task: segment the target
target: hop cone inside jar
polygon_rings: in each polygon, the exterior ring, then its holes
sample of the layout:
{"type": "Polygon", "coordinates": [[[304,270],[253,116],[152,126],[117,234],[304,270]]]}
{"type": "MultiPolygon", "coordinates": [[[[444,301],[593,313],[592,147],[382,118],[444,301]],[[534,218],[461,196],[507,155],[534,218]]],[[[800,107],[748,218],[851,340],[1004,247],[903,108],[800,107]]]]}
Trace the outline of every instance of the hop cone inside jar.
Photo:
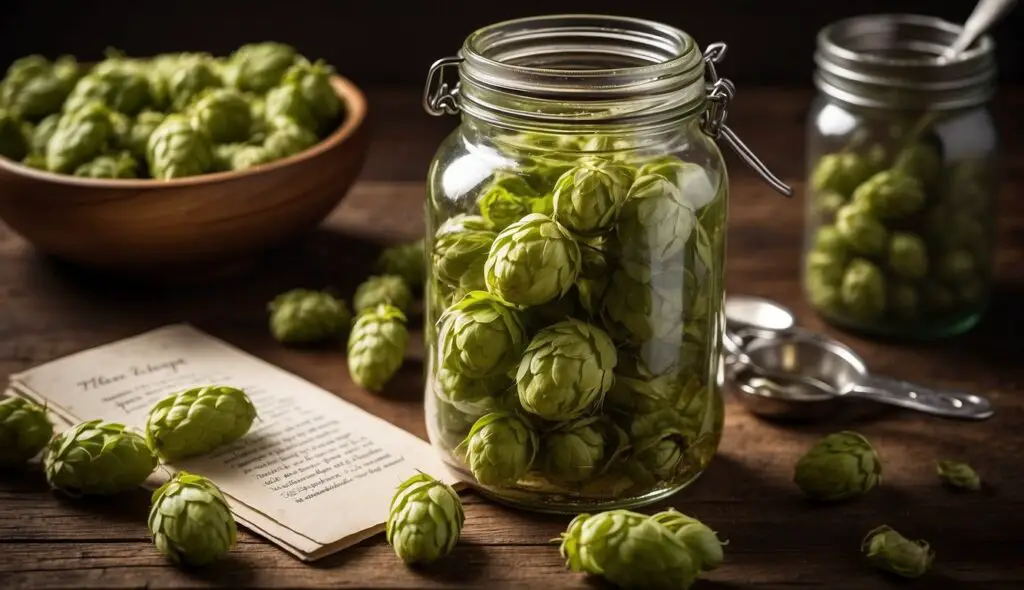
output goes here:
{"type": "Polygon", "coordinates": [[[867,439],[855,432],[845,431],[829,435],[819,441],[798,461],[795,471],[794,481],[805,494],[814,499],[824,501],[838,501],[858,497],[868,492],[880,481],[882,469],[878,455],[867,439]]]}
{"type": "Polygon", "coordinates": [[[698,163],[686,162],[675,156],[663,156],[644,164],[637,172],[637,176],[658,175],[663,177],[675,185],[681,190],[684,197],[698,210],[707,205],[716,198],[717,192],[705,170],[698,163]]]}
{"type": "Polygon", "coordinates": [[[236,524],[226,500],[217,486],[207,478],[181,471],[153,493],[149,519],[149,528],[156,548],[170,563],[202,566],[223,558],[236,543],[236,524]]]}
{"type": "Polygon", "coordinates": [[[386,539],[398,556],[407,564],[417,563],[428,564],[450,553],[458,542],[465,519],[460,499],[453,488],[423,473],[418,473],[402,483],[391,501],[389,515],[386,525],[386,539]]]}
{"type": "Polygon", "coordinates": [[[857,187],[871,175],[873,170],[868,160],[861,156],[847,152],[826,155],[820,159],[811,176],[811,184],[815,191],[822,192],[833,192],[845,197],[849,197],[857,187]]]}
{"type": "Polygon", "coordinates": [[[613,461],[626,450],[629,441],[625,432],[603,417],[591,417],[564,423],[544,435],[541,441],[541,466],[545,477],[554,482],[566,484],[582,483],[604,472],[613,461]]]}
{"type": "Polygon", "coordinates": [[[53,425],[47,417],[45,408],[23,398],[11,397],[0,402],[0,466],[11,466],[26,462],[34,457],[45,448],[53,434],[53,425]]]}
{"type": "Polygon", "coordinates": [[[651,263],[671,261],[682,254],[696,224],[695,205],[688,200],[677,185],[657,173],[639,177],[629,190],[628,198],[621,210],[616,232],[621,247],[623,258],[634,261],[641,266],[647,266],[651,263]]]}
{"type": "Polygon", "coordinates": [[[538,436],[528,423],[509,412],[495,412],[482,417],[475,422],[466,438],[456,451],[464,453],[471,471],[479,483],[486,486],[499,486],[513,484],[524,476],[533,465],[538,449],[538,436]]]}
{"type": "Polygon", "coordinates": [[[700,570],[698,562],[686,545],[663,524],[645,515],[625,510],[613,510],[593,515],[583,514],[575,517],[561,537],[560,552],[570,570],[599,575],[616,586],[623,589],[668,590],[687,589],[693,584],[700,570]]]}
{"type": "Polygon", "coordinates": [[[853,194],[853,203],[862,206],[878,219],[891,220],[905,217],[917,212],[923,207],[926,197],[922,184],[914,176],[895,170],[887,170],[874,175],[858,187],[853,194]]]}
{"type": "Polygon", "coordinates": [[[467,294],[445,311],[439,319],[438,345],[439,365],[464,376],[477,378],[492,377],[502,374],[515,365],[521,354],[526,338],[523,326],[515,310],[495,296],[483,291],[474,291],[467,294]]]}
{"type": "Polygon", "coordinates": [[[484,281],[484,266],[491,247],[497,235],[490,223],[480,216],[459,215],[445,221],[436,231],[432,255],[433,267],[439,279],[450,286],[473,290],[482,290],[486,288],[484,281]]]}
{"type": "Polygon", "coordinates": [[[146,427],[146,438],[149,445],[159,456],[168,461],[203,454],[236,440],[247,434],[257,415],[256,410],[245,391],[227,386],[209,386],[189,389],[170,396],[157,403],[150,411],[146,427]]]}
{"type": "Polygon", "coordinates": [[[363,311],[356,319],[348,340],[348,364],[350,375],[357,384],[371,391],[380,391],[399,369],[403,361],[408,335],[405,315],[397,308],[383,303],[374,308],[363,311]]]}
{"type": "Polygon", "coordinates": [[[617,363],[616,350],[609,336],[602,329],[572,318],[540,330],[527,347],[520,362],[516,377],[519,400],[525,410],[546,420],[563,421],[577,418],[599,403],[614,381],[613,371],[617,363]]]}
{"type": "Polygon", "coordinates": [[[413,302],[413,296],[409,288],[401,277],[397,275],[379,275],[370,277],[357,287],[353,300],[355,309],[357,313],[381,304],[389,304],[405,312],[409,311],[413,302]]]}
{"type": "Polygon", "coordinates": [[[328,292],[305,289],[294,289],[276,297],[268,306],[270,313],[270,328],[273,335],[278,341],[288,344],[301,344],[319,342],[344,335],[351,325],[352,316],[344,300],[338,299],[328,292]]]}
{"type": "Polygon", "coordinates": [[[44,456],[44,467],[48,483],[51,487],[72,495],[88,494],[99,495],[109,495],[129,490],[141,485],[156,467],[158,460],[141,435],[126,430],[122,424],[93,420],[79,424],[51,439],[44,456]]]}
{"type": "Polygon", "coordinates": [[[491,247],[485,266],[485,280],[488,291],[508,302],[519,305],[540,305],[565,294],[574,284],[581,268],[581,256],[579,247],[567,230],[547,216],[540,214],[529,214],[500,232],[491,247]]]}
{"type": "Polygon", "coordinates": [[[458,371],[454,371],[444,367],[440,367],[437,372],[437,395],[443,401],[453,406],[459,411],[475,418],[500,410],[510,405],[507,393],[511,387],[511,380],[504,375],[479,378],[469,377],[458,371]]]}
{"type": "Polygon", "coordinates": [[[536,194],[532,187],[522,178],[516,175],[508,174],[498,174],[487,187],[478,199],[478,206],[483,219],[498,232],[534,211],[534,202],[536,194]]]}
{"type": "Polygon", "coordinates": [[[652,520],[660,523],[670,530],[689,550],[701,571],[709,571],[718,567],[724,560],[723,543],[709,527],[696,519],[670,508],[664,511],[651,516],[652,520]]]}
{"type": "Polygon", "coordinates": [[[561,176],[555,186],[553,196],[554,218],[569,230],[581,235],[591,235],[608,229],[614,222],[632,183],[634,171],[631,167],[601,158],[592,157],[581,160],[578,165],[561,176]]]}
{"type": "Polygon", "coordinates": [[[670,342],[682,333],[684,312],[682,296],[684,273],[669,272],[638,279],[626,269],[620,268],[612,274],[602,301],[602,315],[617,338],[641,345],[656,337],[670,342]]]}

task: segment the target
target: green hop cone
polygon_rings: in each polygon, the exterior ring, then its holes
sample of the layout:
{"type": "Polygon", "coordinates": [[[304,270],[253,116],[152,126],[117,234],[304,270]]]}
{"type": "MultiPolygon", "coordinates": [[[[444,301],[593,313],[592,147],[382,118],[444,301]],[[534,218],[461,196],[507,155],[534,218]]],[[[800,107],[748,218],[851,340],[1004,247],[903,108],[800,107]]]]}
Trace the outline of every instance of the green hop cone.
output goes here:
{"type": "Polygon", "coordinates": [[[686,590],[693,584],[699,572],[698,564],[690,550],[664,525],[645,515],[625,510],[613,510],[593,515],[581,513],[571,521],[566,532],[561,535],[560,552],[570,570],[601,576],[616,586],[628,590],[686,590]]]}
{"type": "Polygon", "coordinates": [[[50,487],[72,495],[88,494],[107,495],[123,492],[140,486],[158,465],[157,457],[147,445],[143,436],[125,429],[122,424],[92,420],[76,425],[52,439],[47,446],[43,461],[44,469],[50,487]]]}
{"type": "Polygon", "coordinates": [[[172,109],[177,112],[185,111],[194,100],[208,89],[222,86],[222,82],[215,70],[213,61],[205,56],[199,55],[180,60],[176,67],[168,72],[166,78],[166,92],[172,109]]]}
{"type": "Polygon", "coordinates": [[[936,461],[936,466],[937,474],[941,481],[947,485],[955,488],[972,491],[979,491],[981,488],[981,479],[974,469],[969,465],[965,463],[945,460],[936,461]]]}
{"type": "Polygon", "coordinates": [[[893,168],[898,171],[916,178],[923,186],[934,187],[942,181],[944,168],[941,155],[935,146],[924,142],[917,142],[906,147],[897,154],[893,168]]]}
{"type": "Polygon", "coordinates": [[[279,117],[270,121],[272,129],[267,136],[263,144],[263,148],[272,159],[282,159],[299,153],[315,145],[318,139],[314,132],[298,124],[291,119],[279,117]]]}
{"type": "Polygon", "coordinates": [[[871,176],[873,170],[869,162],[864,158],[856,154],[847,152],[841,152],[823,156],[811,174],[811,186],[818,193],[829,191],[848,198],[852,195],[855,189],[871,176]]]}
{"type": "Polygon", "coordinates": [[[874,264],[865,259],[857,258],[850,262],[845,272],[840,289],[841,300],[848,311],[857,317],[864,319],[873,319],[881,316],[885,312],[886,294],[886,286],[884,276],[879,268],[874,264]]]}
{"type": "Polygon", "coordinates": [[[813,250],[816,252],[822,252],[840,258],[846,258],[848,251],[847,246],[842,234],[835,226],[829,225],[825,225],[818,228],[815,233],[813,241],[813,250]]]}
{"type": "Polygon", "coordinates": [[[390,504],[389,514],[386,524],[386,539],[398,557],[408,564],[429,564],[450,553],[458,542],[465,519],[463,507],[458,495],[453,488],[423,473],[418,473],[400,484],[390,504]]]}
{"type": "Polygon", "coordinates": [[[581,267],[581,256],[579,247],[567,230],[547,216],[540,214],[530,214],[501,231],[494,240],[485,264],[485,280],[488,291],[508,302],[518,305],[539,305],[566,294],[576,281],[581,267]]]}
{"type": "Polygon", "coordinates": [[[153,178],[165,180],[204,174],[213,169],[213,145],[209,136],[193,127],[189,119],[183,115],[173,114],[168,116],[153,132],[149,139],[147,147],[147,156],[150,172],[153,178]]]}
{"type": "Polygon", "coordinates": [[[287,84],[273,88],[266,94],[265,115],[269,121],[279,117],[289,119],[304,128],[313,131],[317,129],[317,120],[312,108],[297,85],[287,84]]]}
{"type": "Polygon", "coordinates": [[[679,388],[678,377],[674,374],[652,375],[642,369],[636,359],[629,358],[616,369],[614,382],[604,401],[605,406],[626,412],[646,414],[671,406],[679,388]]]}
{"type": "Polygon", "coordinates": [[[508,377],[501,375],[484,378],[468,377],[459,372],[442,367],[437,370],[437,395],[443,401],[449,404],[459,411],[474,418],[504,409],[508,405],[508,394],[511,389],[511,382],[508,377]]]}
{"type": "Polygon", "coordinates": [[[270,330],[276,340],[288,344],[299,344],[320,342],[345,335],[351,325],[352,316],[345,301],[337,298],[329,292],[299,288],[283,293],[268,304],[270,330]]]}
{"type": "Polygon", "coordinates": [[[685,196],[679,186],[657,173],[638,177],[630,189],[627,199],[620,212],[616,233],[627,268],[649,269],[653,263],[663,264],[680,258],[697,222],[694,206],[685,196]]]}
{"type": "Polygon", "coordinates": [[[575,419],[602,402],[604,395],[612,385],[617,358],[615,347],[609,336],[599,328],[576,319],[570,318],[538,331],[523,353],[516,376],[519,400],[524,410],[547,420],[562,421],[575,419]]]}
{"type": "Polygon", "coordinates": [[[73,85],[74,80],[62,74],[60,70],[43,57],[36,55],[17,60],[8,70],[6,76],[0,84],[0,105],[27,119],[36,120],[60,111],[65,100],[73,85]]]}
{"type": "Polygon", "coordinates": [[[893,232],[889,242],[888,251],[888,265],[897,276],[912,280],[920,279],[926,276],[928,272],[928,258],[927,247],[924,241],[917,235],[905,232],[893,232]]]}
{"type": "Polygon", "coordinates": [[[131,151],[132,155],[141,160],[145,160],[147,156],[148,145],[149,139],[167,116],[163,113],[152,111],[143,111],[137,115],[128,133],[127,142],[127,148],[131,151]]]}
{"type": "Polygon", "coordinates": [[[12,111],[0,108],[0,156],[16,161],[23,159],[30,151],[30,138],[26,137],[22,120],[12,111]]]}
{"type": "MultiPolygon", "coordinates": [[[[59,123],[61,117],[59,113],[55,113],[48,116],[41,121],[34,129],[29,141],[29,151],[34,154],[45,155],[47,144],[55,132],[59,123]]],[[[0,122],[0,126],[4,125],[0,122]]]]}
{"type": "Polygon", "coordinates": [[[463,453],[473,475],[480,484],[486,486],[503,486],[513,484],[523,477],[532,466],[538,451],[538,436],[528,423],[509,412],[495,412],[483,416],[476,421],[465,439],[455,451],[459,453],[463,453]]]}
{"type": "Polygon", "coordinates": [[[72,175],[76,176],[101,179],[129,179],[138,178],[138,162],[129,152],[124,151],[114,154],[108,154],[99,156],[77,167],[72,175]]]}
{"type": "Polygon", "coordinates": [[[148,522],[150,533],[157,549],[170,563],[194,566],[202,566],[224,558],[236,543],[237,527],[226,500],[217,486],[207,478],[180,470],[176,475],[153,493],[148,522]]]}
{"type": "Polygon", "coordinates": [[[354,295],[354,307],[357,313],[381,304],[389,304],[407,313],[412,308],[413,296],[409,288],[401,277],[397,275],[378,275],[370,277],[358,286],[354,295]]]}
{"type": "Polygon", "coordinates": [[[279,84],[286,73],[296,61],[297,55],[295,49],[285,44],[273,42],[264,42],[245,45],[236,50],[228,59],[225,69],[225,79],[228,84],[242,90],[263,94],[279,84]]]}
{"type": "Polygon", "coordinates": [[[670,481],[680,473],[685,465],[686,453],[689,446],[686,438],[677,428],[670,428],[660,431],[656,434],[639,439],[634,442],[634,449],[635,467],[639,469],[638,474],[645,479],[656,481],[670,481]]]}
{"type": "Polygon", "coordinates": [[[229,386],[208,386],[192,388],[164,398],[149,411],[146,427],[146,442],[164,460],[169,461],[204,454],[237,440],[247,434],[257,415],[256,410],[245,391],[229,386]]]}
{"type": "Polygon", "coordinates": [[[602,315],[616,339],[642,345],[652,338],[661,338],[671,342],[673,338],[677,339],[683,330],[684,307],[680,294],[685,286],[683,273],[669,272],[649,276],[644,280],[640,280],[627,270],[620,267],[612,273],[602,301],[602,315]]]}
{"type": "Polygon", "coordinates": [[[491,247],[497,235],[490,223],[480,216],[458,215],[443,222],[436,232],[431,257],[434,270],[440,280],[451,286],[479,290],[485,289],[483,269],[491,247]]]}
{"type": "Polygon", "coordinates": [[[45,156],[40,154],[29,154],[22,160],[22,164],[27,167],[43,171],[47,171],[45,156]]]}
{"type": "Polygon", "coordinates": [[[614,223],[633,181],[634,170],[630,167],[597,157],[583,158],[578,165],[561,176],[556,183],[553,194],[554,219],[571,231],[580,235],[593,235],[609,229],[614,223]]]}
{"type": "Polygon", "coordinates": [[[563,423],[541,437],[541,469],[547,479],[563,484],[576,484],[584,482],[602,473],[628,446],[628,438],[626,433],[606,419],[599,417],[592,417],[563,423]]]}
{"type": "Polygon", "coordinates": [[[53,434],[53,425],[47,417],[45,408],[23,398],[11,397],[0,402],[0,467],[12,466],[24,463],[39,454],[47,445],[53,434]]]}
{"type": "Polygon", "coordinates": [[[516,175],[499,173],[487,186],[480,195],[477,202],[481,217],[496,231],[500,231],[533,212],[536,193],[524,179],[516,175]]]}
{"type": "Polygon", "coordinates": [[[48,142],[46,150],[47,168],[54,172],[69,173],[82,164],[103,153],[114,138],[114,131],[111,121],[111,113],[103,104],[95,101],[87,104],[75,111],[65,113],[61,118],[56,129],[48,142]]]}
{"type": "Polygon", "coordinates": [[[219,171],[236,170],[247,170],[267,163],[272,161],[271,155],[261,146],[238,143],[215,145],[214,152],[214,169],[219,171]]]}
{"type": "Polygon", "coordinates": [[[880,526],[868,532],[862,543],[862,551],[872,565],[881,570],[905,578],[917,578],[923,575],[930,567],[936,554],[925,540],[914,541],[907,539],[889,526],[880,526]]]}
{"type": "Polygon", "coordinates": [[[420,239],[410,243],[396,245],[384,249],[378,257],[375,263],[375,267],[381,274],[397,275],[403,277],[407,285],[414,293],[423,288],[426,272],[426,262],[424,240],[420,239]]]}
{"type": "Polygon", "coordinates": [[[887,220],[903,218],[920,211],[925,202],[926,196],[922,185],[915,177],[893,170],[877,173],[863,183],[853,193],[853,203],[862,207],[878,219],[887,220]]]}
{"type": "Polygon", "coordinates": [[[665,526],[688,548],[701,571],[709,571],[718,567],[724,560],[723,543],[712,529],[696,519],[670,508],[665,511],[652,515],[651,519],[665,526]]]}
{"type": "Polygon", "coordinates": [[[815,444],[796,464],[794,480],[798,487],[810,498],[822,501],[839,501],[854,498],[865,494],[877,485],[881,479],[882,468],[878,455],[866,438],[856,432],[844,431],[826,436],[815,444]]]}
{"type": "Polygon", "coordinates": [[[883,253],[887,242],[887,231],[880,221],[861,205],[857,204],[851,204],[843,207],[837,212],[835,227],[852,251],[870,256],[883,253]]]}
{"type": "Polygon", "coordinates": [[[403,361],[408,336],[405,315],[398,308],[385,304],[361,312],[357,317],[350,333],[347,347],[348,355],[348,366],[351,377],[356,384],[370,391],[380,391],[399,369],[403,361]]]}
{"type": "Polygon", "coordinates": [[[439,365],[469,377],[482,378],[504,374],[518,362],[526,340],[525,330],[517,312],[502,300],[486,292],[472,290],[445,311],[438,320],[438,338],[437,345],[439,365]]]}
{"type": "Polygon", "coordinates": [[[191,119],[193,127],[206,133],[214,143],[226,143],[243,141],[248,138],[252,124],[252,114],[250,104],[242,94],[236,90],[228,88],[215,88],[205,91],[190,108],[191,119]]]}
{"type": "Polygon", "coordinates": [[[842,207],[847,204],[847,198],[837,192],[831,191],[827,191],[818,193],[812,197],[813,209],[822,219],[831,220],[842,207]]]}
{"type": "Polygon", "coordinates": [[[644,164],[636,173],[637,177],[652,175],[660,175],[679,187],[683,195],[692,205],[694,209],[698,210],[710,203],[717,197],[717,192],[703,167],[696,163],[686,162],[675,156],[662,156],[644,164]]]}
{"type": "Polygon", "coordinates": [[[321,60],[311,63],[305,60],[297,60],[295,64],[290,67],[283,77],[283,84],[295,86],[304,100],[309,106],[318,124],[318,129],[323,133],[330,130],[331,126],[335,125],[344,109],[344,105],[331,83],[331,76],[335,74],[333,68],[321,60]]]}

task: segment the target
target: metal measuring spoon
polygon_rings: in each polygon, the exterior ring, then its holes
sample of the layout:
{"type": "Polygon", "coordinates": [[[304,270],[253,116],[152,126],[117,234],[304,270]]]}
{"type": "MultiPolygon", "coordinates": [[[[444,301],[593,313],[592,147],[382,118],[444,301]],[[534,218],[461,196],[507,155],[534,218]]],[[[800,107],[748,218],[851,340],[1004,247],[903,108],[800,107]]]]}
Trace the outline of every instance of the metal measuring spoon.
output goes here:
{"type": "Polygon", "coordinates": [[[942,417],[969,420],[985,420],[993,414],[991,404],[983,397],[959,391],[929,387],[923,385],[870,374],[863,361],[853,350],[828,336],[795,327],[792,313],[776,303],[757,297],[737,296],[726,302],[726,363],[732,389],[748,409],[755,413],[771,417],[818,417],[834,410],[832,403],[844,399],[863,399],[914,410],[942,417]]]}

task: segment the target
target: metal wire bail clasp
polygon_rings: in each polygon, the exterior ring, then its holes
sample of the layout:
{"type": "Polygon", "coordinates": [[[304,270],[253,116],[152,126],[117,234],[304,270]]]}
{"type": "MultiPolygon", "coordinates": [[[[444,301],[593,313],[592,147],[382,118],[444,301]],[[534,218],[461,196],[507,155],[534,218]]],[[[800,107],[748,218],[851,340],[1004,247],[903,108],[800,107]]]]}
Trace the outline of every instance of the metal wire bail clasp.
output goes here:
{"type": "Polygon", "coordinates": [[[706,85],[708,105],[703,115],[702,122],[702,130],[714,139],[722,139],[752,168],[770,185],[777,191],[787,197],[793,196],[793,189],[773,174],[766,166],[739,138],[725,123],[729,104],[735,95],[736,89],[732,81],[718,75],[716,65],[724,59],[727,49],[727,44],[719,42],[710,44],[704,51],[706,85]]]}
{"type": "Polygon", "coordinates": [[[429,70],[423,94],[423,109],[432,116],[453,115],[459,112],[458,98],[459,84],[457,80],[450,86],[445,80],[445,69],[451,67],[457,67],[464,60],[460,57],[454,56],[439,59],[432,64],[429,70]]]}

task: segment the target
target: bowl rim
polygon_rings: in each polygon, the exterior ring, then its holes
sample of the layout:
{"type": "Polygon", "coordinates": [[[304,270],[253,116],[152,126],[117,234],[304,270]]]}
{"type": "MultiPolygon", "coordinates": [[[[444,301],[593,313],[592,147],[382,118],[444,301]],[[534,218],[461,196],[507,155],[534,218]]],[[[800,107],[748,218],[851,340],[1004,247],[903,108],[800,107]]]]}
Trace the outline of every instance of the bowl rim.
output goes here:
{"type": "Polygon", "coordinates": [[[97,179],[74,176],[35,169],[4,157],[0,156],[0,168],[9,173],[45,182],[84,187],[116,189],[140,189],[177,188],[196,185],[215,184],[268,173],[316,157],[332,149],[354,135],[361,126],[366,116],[367,104],[364,93],[354,82],[343,76],[334,73],[330,78],[331,85],[345,106],[345,117],[341,125],[330,134],[313,146],[296,154],[246,170],[218,172],[167,180],[151,179],[97,179]]]}

